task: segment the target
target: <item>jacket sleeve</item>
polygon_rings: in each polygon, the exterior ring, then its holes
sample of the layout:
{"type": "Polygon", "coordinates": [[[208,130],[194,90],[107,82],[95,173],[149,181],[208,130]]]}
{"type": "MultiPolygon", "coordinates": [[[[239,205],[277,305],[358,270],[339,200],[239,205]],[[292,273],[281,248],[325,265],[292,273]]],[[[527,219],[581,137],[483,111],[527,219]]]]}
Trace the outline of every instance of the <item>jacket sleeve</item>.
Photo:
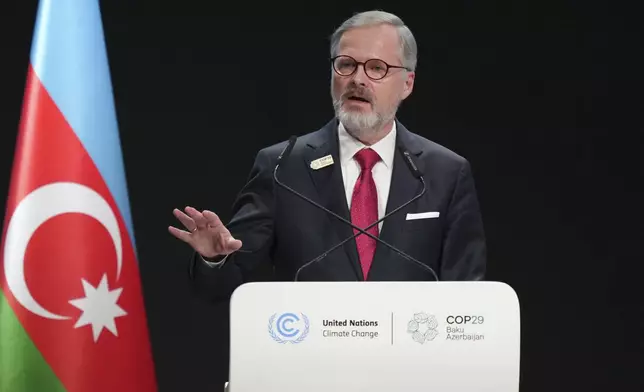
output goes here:
{"type": "Polygon", "coordinates": [[[486,242],[483,223],[473,177],[469,162],[464,160],[459,171],[447,214],[446,229],[444,236],[440,272],[439,276],[442,281],[477,281],[485,279],[486,267],[486,242]]]}
{"type": "Polygon", "coordinates": [[[262,268],[272,268],[271,254],[273,241],[274,198],[272,172],[274,165],[273,161],[266,150],[261,150],[256,157],[246,184],[239,193],[233,205],[233,216],[227,227],[233,236],[242,241],[242,248],[223,259],[208,261],[220,262],[215,265],[209,265],[196,252],[192,255],[189,265],[189,276],[198,294],[208,300],[214,301],[228,299],[234,290],[242,284],[252,280],[255,272],[262,268]]]}

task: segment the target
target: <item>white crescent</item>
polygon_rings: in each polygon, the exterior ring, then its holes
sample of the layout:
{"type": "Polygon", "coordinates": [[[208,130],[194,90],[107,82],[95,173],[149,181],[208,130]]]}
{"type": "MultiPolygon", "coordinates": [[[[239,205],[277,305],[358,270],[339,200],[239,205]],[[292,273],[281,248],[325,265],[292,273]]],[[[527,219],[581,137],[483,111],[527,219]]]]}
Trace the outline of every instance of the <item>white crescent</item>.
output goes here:
{"type": "MultiPolygon", "coordinates": [[[[87,186],[69,182],[59,182],[48,184],[36,189],[21,200],[10,219],[6,233],[4,253],[4,271],[9,289],[19,303],[33,313],[46,318],[60,320],[69,319],[70,317],[55,314],[42,307],[32,296],[27,285],[24,272],[24,257],[31,238],[38,227],[48,220],[58,215],[66,213],[79,213],[87,215],[97,220],[106,228],[114,243],[117,257],[117,279],[120,274],[122,265],[122,241],[117,219],[111,207],[101,195],[87,186]]],[[[75,242],[70,238],[70,247],[75,242]]]]}

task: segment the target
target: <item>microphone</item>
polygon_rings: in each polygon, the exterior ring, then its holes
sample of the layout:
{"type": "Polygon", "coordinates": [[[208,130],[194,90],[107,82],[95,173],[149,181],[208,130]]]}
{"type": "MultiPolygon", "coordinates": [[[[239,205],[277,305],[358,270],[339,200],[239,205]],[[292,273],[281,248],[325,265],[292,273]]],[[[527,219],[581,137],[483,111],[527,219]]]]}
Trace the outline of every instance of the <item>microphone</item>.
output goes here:
{"type": "Polygon", "coordinates": [[[417,264],[431,273],[436,281],[439,281],[438,276],[432,268],[400,250],[394,246],[366,231],[383,221],[407,206],[424,195],[426,191],[426,184],[421,173],[413,161],[409,152],[401,147],[399,148],[408,167],[414,176],[420,180],[423,186],[421,192],[405,203],[386,214],[381,218],[363,229],[355,225],[350,221],[323,206],[293,189],[279,180],[277,175],[281,161],[286,159],[292,150],[297,138],[293,135],[287,145],[278,158],[278,162],[274,170],[273,176],[274,180],[279,186],[300,198],[310,204],[322,210],[358,231],[359,232],[347,238],[308,262],[301,266],[296,273],[294,281],[297,281],[300,273],[307,267],[323,259],[330,253],[344,245],[347,242],[362,234],[366,235],[371,238],[392,250],[407,260],[417,264]]]}
{"type": "Polygon", "coordinates": [[[276,169],[280,164],[282,160],[288,158],[297,140],[297,136],[293,135],[289,138],[289,139],[288,143],[284,149],[280,154],[277,159],[277,164],[276,169]]]}

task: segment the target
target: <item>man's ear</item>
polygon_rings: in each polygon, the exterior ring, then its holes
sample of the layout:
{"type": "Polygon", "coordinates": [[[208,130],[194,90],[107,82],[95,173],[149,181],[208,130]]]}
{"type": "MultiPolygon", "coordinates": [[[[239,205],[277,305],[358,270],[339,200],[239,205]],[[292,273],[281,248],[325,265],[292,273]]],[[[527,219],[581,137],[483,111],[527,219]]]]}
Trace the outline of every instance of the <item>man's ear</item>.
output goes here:
{"type": "Polygon", "coordinates": [[[415,79],[415,72],[407,72],[402,97],[403,100],[407,98],[412,93],[414,85],[415,79]]]}

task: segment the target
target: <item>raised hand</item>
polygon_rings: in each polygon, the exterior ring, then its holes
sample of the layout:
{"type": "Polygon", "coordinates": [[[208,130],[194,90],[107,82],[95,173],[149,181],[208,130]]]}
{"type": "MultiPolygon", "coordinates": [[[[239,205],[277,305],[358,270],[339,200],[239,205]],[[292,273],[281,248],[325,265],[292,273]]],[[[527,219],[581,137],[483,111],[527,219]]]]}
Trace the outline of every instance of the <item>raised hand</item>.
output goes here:
{"type": "Polygon", "coordinates": [[[168,227],[169,232],[177,238],[189,244],[193,249],[204,257],[209,258],[213,258],[220,255],[227,255],[241,248],[242,244],[240,240],[233,238],[229,231],[214,212],[206,210],[201,212],[191,207],[185,207],[185,213],[178,209],[173,209],[173,214],[183,225],[188,231],[171,226],[168,227]]]}

